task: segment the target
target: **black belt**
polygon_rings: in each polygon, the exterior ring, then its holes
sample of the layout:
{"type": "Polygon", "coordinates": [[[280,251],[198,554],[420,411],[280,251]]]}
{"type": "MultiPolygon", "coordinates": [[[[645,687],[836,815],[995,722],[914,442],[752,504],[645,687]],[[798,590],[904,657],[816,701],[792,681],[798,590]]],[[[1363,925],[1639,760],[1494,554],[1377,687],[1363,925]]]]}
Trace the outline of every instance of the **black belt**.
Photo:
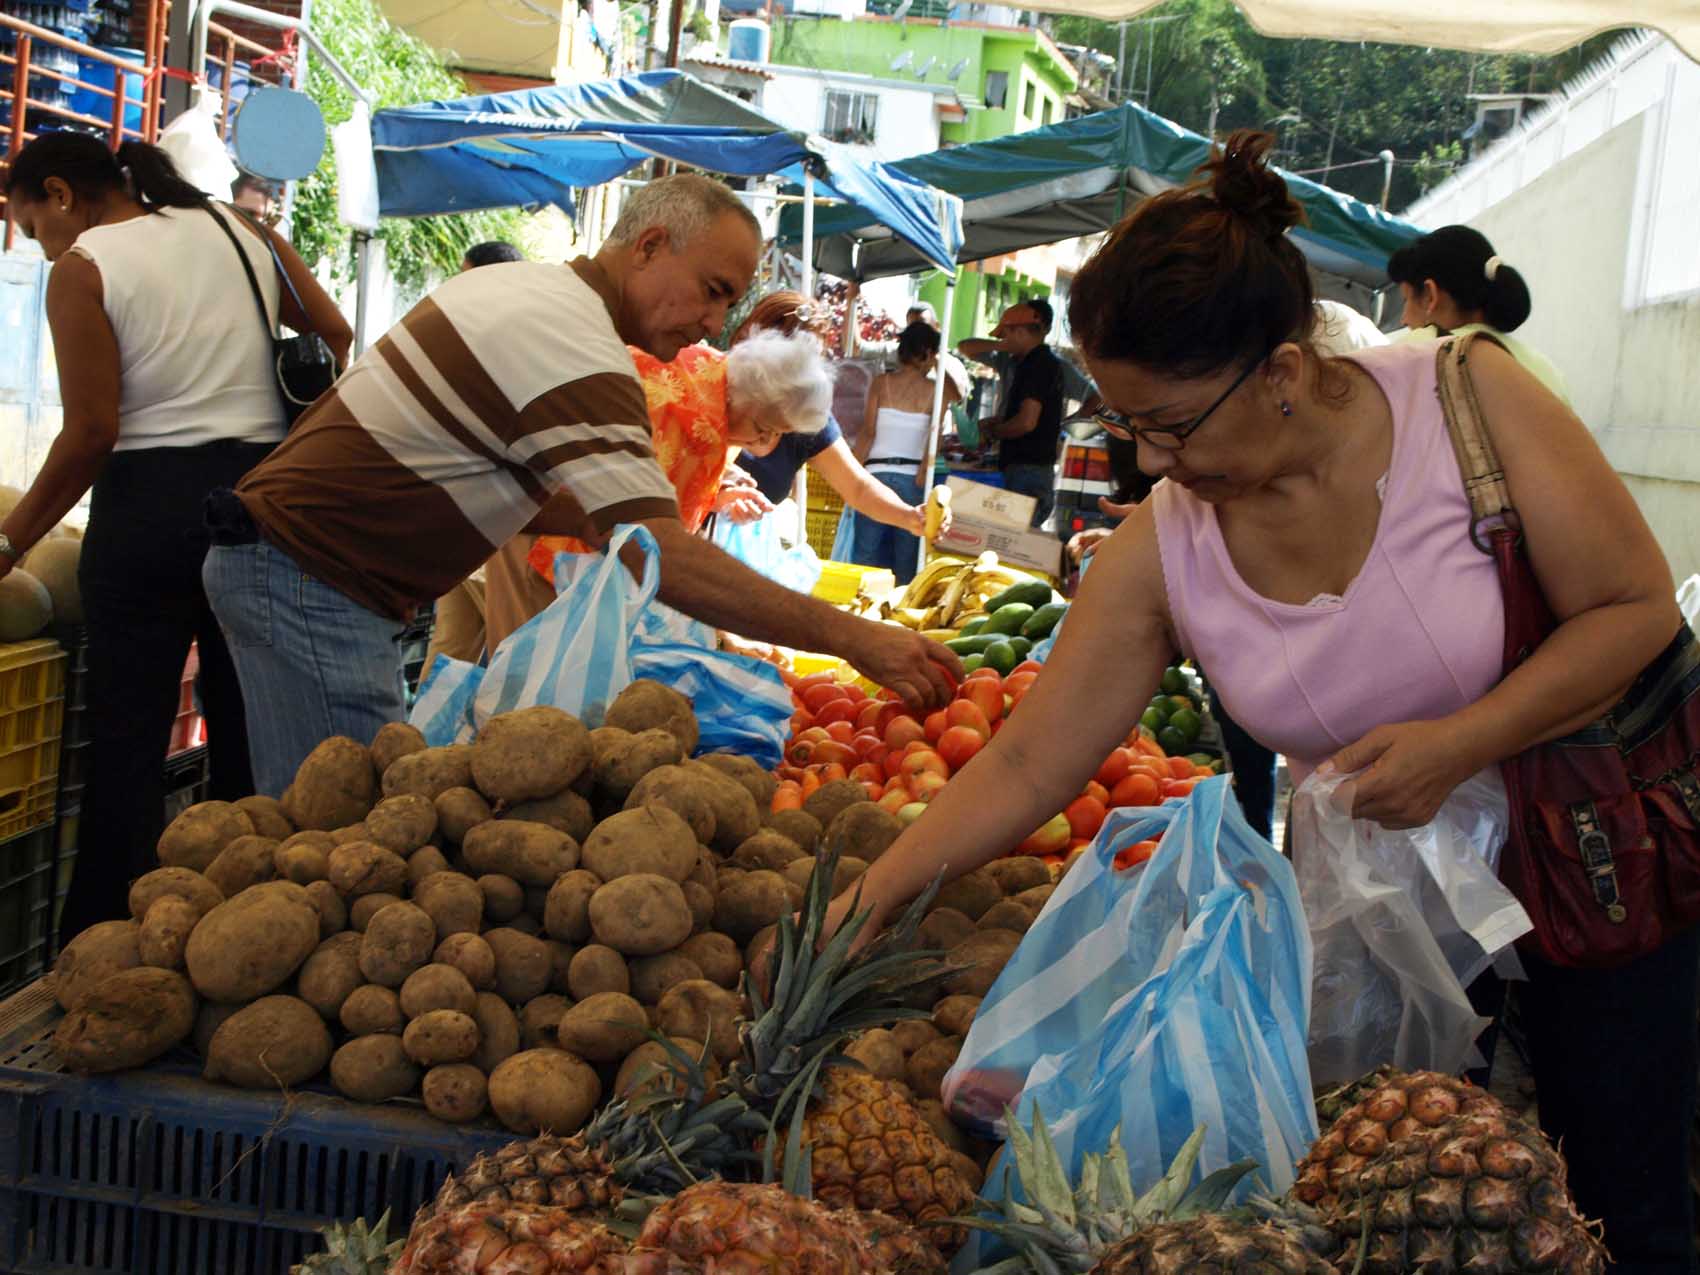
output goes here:
{"type": "Polygon", "coordinates": [[[205,522],[213,545],[233,547],[260,543],[261,537],[258,528],[244,505],[232,489],[220,488],[208,493],[204,505],[205,522]]]}
{"type": "Polygon", "coordinates": [[[889,457],[871,458],[865,463],[865,467],[875,465],[892,465],[917,466],[922,463],[921,458],[889,457]]]}

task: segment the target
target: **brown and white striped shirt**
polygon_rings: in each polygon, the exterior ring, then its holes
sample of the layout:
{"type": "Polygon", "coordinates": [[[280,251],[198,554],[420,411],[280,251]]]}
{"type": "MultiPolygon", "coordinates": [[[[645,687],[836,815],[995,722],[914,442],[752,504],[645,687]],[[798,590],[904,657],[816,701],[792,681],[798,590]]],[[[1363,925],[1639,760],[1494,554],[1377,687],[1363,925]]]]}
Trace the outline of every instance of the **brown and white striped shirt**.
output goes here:
{"type": "Polygon", "coordinates": [[[511,262],[458,274],[422,301],[360,358],[300,420],[282,445],[242,480],[237,492],[266,540],[289,555],[304,571],[376,613],[408,618],[419,604],[447,593],[532,520],[551,495],[564,495],[584,518],[580,538],[596,541],[618,523],[678,514],[675,495],[653,453],[646,399],[631,358],[612,321],[612,286],[594,262],[581,257],[570,266],[511,262]]]}

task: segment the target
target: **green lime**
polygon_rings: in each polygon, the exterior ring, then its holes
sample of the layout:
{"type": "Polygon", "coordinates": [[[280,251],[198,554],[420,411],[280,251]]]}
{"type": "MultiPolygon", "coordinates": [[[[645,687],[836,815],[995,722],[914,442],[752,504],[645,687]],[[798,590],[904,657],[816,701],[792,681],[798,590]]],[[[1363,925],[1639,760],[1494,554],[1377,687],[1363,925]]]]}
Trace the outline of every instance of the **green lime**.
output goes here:
{"type": "Polygon", "coordinates": [[[976,653],[964,657],[962,662],[965,673],[970,673],[981,667],[985,663],[985,658],[983,654],[976,653]]]}
{"type": "Polygon", "coordinates": [[[1009,638],[1009,643],[1016,653],[1018,661],[1026,658],[1034,644],[1032,640],[1024,636],[1016,635],[1009,638]]]}
{"type": "Polygon", "coordinates": [[[1167,697],[1172,717],[1174,712],[1182,710],[1193,711],[1194,705],[1191,699],[1186,695],[1176,694],[1167,697]]]}
{"type": "Polygon", "coordinates": [[[1178,708],[1170,717],[1168,725],[1179,732],[1185,738],[1187,751],[1191,749],[1196,743],[1202,728],[1202,721],[1198,714],[1190,708],[1178,708]]]}
{"type": "Polygon", "coordinates": [[[1166,726],[1158,732],[1157,743],[1170,757],[1184,755],[1190,743],[1184,734],[1172,726],[1166,726]]]}
{"type": "Polygon", "coordinates": [[[1187,760],[1197,767],[1208,767],[1218,762],[1219,759],[1209,754],[1201,752],[1195,752],[1188,755],[1187,760]]]}
{"type": "Polygon", "coordinates": [[[1161,731],[1168,723],[1156,708],[1148,708],[1142,715],[1140,719],[1141,726],[1153,732],[1161,731]]]}
{"type": "Polygon", "coordinates": [[[983,666],[993,667],[999,674],[1006,675],[1012,672],[1019,660],[1014,648],[1008,641],[996,641],[989,645],[984,653],[983,666]]]}
{"type": "Polygon", "coordinates": [[[1149,706],[1163,712],[1166,717],[1173,707],[1168,696],[1164,694],[1157,694],[1149,702],[1149,706]]]}
{"type": "Polygon", "coordinates": [[[1181,669],[1171,666],[1163,673],[1161,681],[1161,690],[1168,695],[1184,694],[1189,688],[1188,681],[1181,669]]]}

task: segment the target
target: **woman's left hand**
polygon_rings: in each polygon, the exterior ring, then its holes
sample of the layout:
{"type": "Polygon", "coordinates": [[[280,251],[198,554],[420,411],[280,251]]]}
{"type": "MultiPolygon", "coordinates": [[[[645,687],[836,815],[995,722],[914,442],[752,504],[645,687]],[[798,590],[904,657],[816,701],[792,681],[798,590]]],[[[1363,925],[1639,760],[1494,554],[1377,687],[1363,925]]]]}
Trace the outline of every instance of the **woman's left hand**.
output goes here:
{"type": "Polygon", "coordinates": [[[1486,765],[1474,758],[1467,741],[1446,721],[1418,721],[1381,726],[1333,756],[1321,769],[1357,775],[1352,814],[1356,818],[1371,820],[1391,829],[1416,828],[1431,822],[1452,790],[1486,765]]]}
{"type": "Polygon", "coordinates": [[[773,511],[774,506],[758,491],[753,488],[738,487],[734,488],[722,488],[716,496],[714,503],[714,510],[735,524],[742,525],[758,521],[773,511]]]}

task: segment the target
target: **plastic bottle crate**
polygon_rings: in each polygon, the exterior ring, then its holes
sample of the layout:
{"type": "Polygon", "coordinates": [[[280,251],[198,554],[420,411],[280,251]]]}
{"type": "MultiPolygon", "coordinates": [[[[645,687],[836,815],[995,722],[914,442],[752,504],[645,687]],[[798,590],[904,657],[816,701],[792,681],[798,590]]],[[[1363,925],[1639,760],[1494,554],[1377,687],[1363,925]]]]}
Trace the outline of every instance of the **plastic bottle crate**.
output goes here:
{"type": "Polygon", "coordinates": [[[207,747],[201,746],[167,759],[165,770],[165,817],[167,824],[190,806],[207,800],[210,786],[210,771],[207,747]]]}
{"type": "Polygon", "coordinates": [[[829,559],[837,534],[840,518],[839,511],[825,512],[810,508],[806,513],[806,532],[809,545],[822,560],[829,559]]]}
{"type": "Polygon", "coordinates": [[[63,725],[66,660],[62,647],[50,638],[0,645],[0,842],[53,822],[57,804],[59,756],[63,725]]]}
{"type": "Polygon", "coordinates": [[[167,753],[168,759],[206,743],[205,725],[197,695],[196,684],[200,669],[198,644],[192,642],[182,675],[179,701],[167,753]]]}
{"type": "Polygon", "coordinates": [[[166,1061],[141,1071],[92,1078],[63,1074],[47,1042],[59,1013],[43,982],[0,1004],[0,1269],[20,1275],[285,1275],[291,1265],[319,1249],[318,1227],[390,1211],[392,1235],[405,1230],[417,1209],[432,1197],[446,1174],[464,1167],[475,1155],[512,1141],[512,1135],[488,1125],[446,1126],[412,1104],[360,1105],[317,1091],[294,1091],[288,1098],[218,1086],[199,1080],[196,1060],[166,1061]]]}
{"type": "Polygon", "coordinates": [[[59,885],[59,852],[57,828],[51,824],[0,843],[0,996],[36,980],[45,970],[53,953],[59,885]]]}

